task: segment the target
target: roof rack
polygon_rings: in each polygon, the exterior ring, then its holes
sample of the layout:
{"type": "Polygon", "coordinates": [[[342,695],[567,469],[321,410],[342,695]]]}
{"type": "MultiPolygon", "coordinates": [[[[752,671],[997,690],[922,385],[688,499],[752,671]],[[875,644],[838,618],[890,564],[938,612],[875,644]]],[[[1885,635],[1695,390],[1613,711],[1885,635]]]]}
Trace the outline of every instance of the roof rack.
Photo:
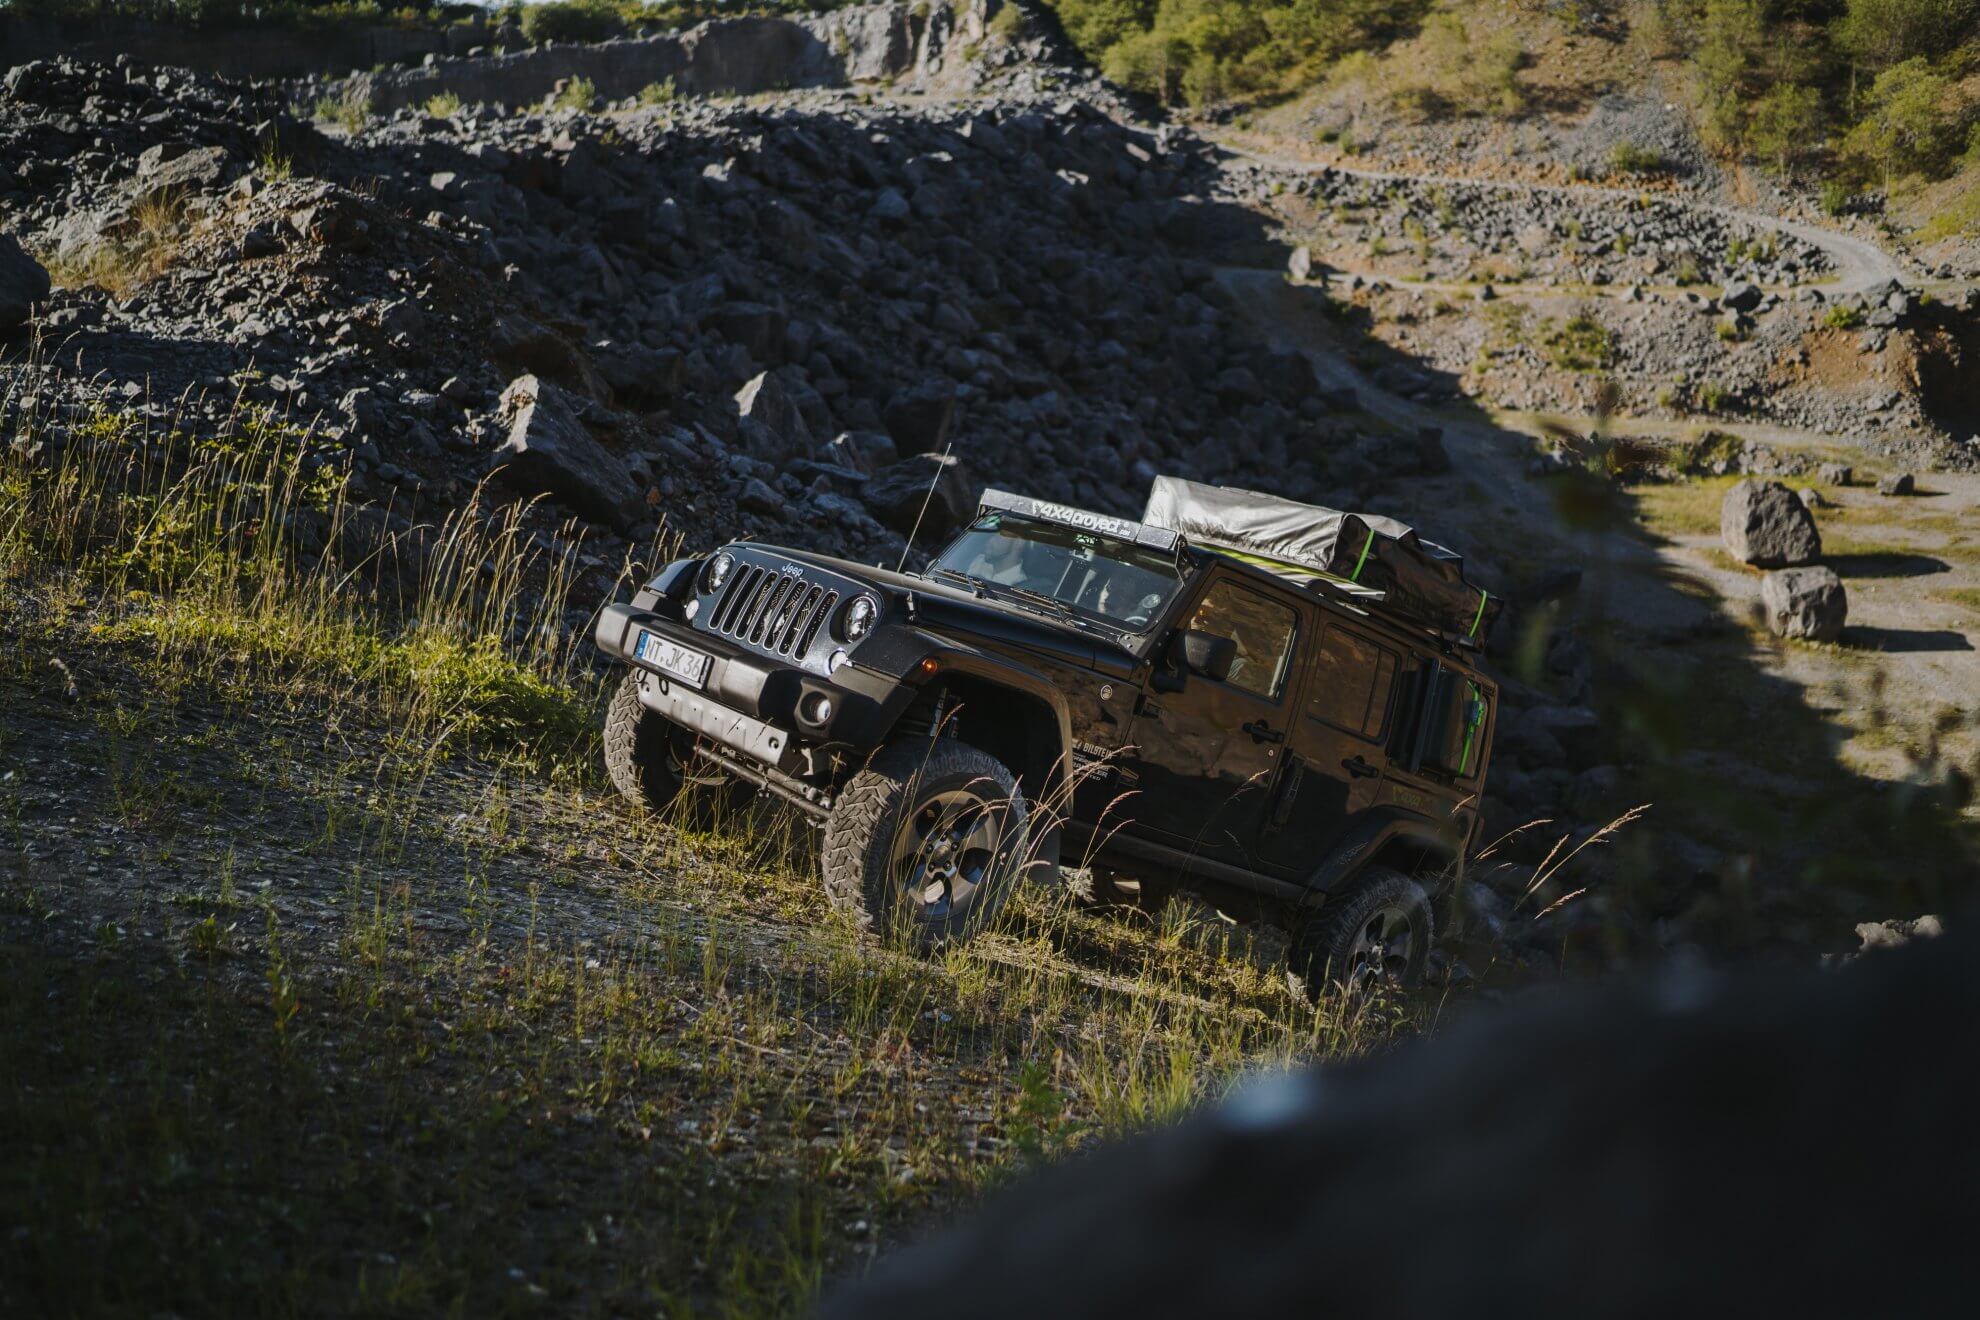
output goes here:
{"type": "Polygon", "coordinates": [[[1339,596],[1364,601],[1379,600],[1385,612],[1454,642],[1482,643],[1504,604],[1466,579],[1462,557],[1395,519],[1305,504],[1271,494],[1159,476],[1153,481],[1142,524],[1175,530],[1192,545],[1212,547],[1296,582],[1325,580],[1339,596]],[[1362,596],[1354,587],[1378,587],[1379,597],[1362,596]]]}
{"type": "MultiPolygon", "coordinates": [[[[1226,558],[1289,582],[1319,596],[1330,597],[1362,613],[1380,617],[1402,628],[1425,632],[1445,645],[1479,649],[1479,625],[1498,604],[1477,588],[1465,588],[1467,593],[1478,592],[1469,630],[1439,625],[1438,619],[1451,617],[1447,612],[1411,607],[1396,600],[1390,588],[1378,587],[1349,576],[1240,547],[1218,526],[1191,532],[1083,509],[988,487],[979,499],[979,510],[1004,512],[1116,538],[1165,552],[1177,552],[1185,547],[1226,558]]],[[[1303,510],[1308,507],[1249,492],[1213,488],[1221,495],[1240,496],[1303,510]]],[[[1362,560],[1367,561],[1367,548],[1377,544],[1372,537],[1363,544],[1362,560]]]]}
{"type": "Polygon", "coordinates": [[[1454,630],[1439,628],[1415,613],[1390,607],[1386,591],[1331,574],[1220,546],[1197,545],[1185,539],[1186,543],[1197,549],[1239,562],[1294,584],[1318,596],[1334,598],[1361,614],[1381,618],[1399,627],[1428,634],[1446,645],[1477,651],[1479,647],[1477,639],[1454,630]]]}

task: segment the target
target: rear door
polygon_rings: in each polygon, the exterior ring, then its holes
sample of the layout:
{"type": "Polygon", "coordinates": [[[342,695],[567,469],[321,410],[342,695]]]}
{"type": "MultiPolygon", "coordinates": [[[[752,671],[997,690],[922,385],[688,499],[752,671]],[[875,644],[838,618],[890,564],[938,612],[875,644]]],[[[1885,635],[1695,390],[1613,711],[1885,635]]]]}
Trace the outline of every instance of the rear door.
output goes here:
{"type": "Polygon", "coordinates": [[[1315,870],[1356,817],[1377,803],[1386,767],[1385,743],[1394,725],[1401,654],[1371,634],[1328,615],[1309,651],[1303,706],[1292,727],[1282,777],[1264,822],[1259,849],[1272,868],[1303,875],[1315,870]]]}

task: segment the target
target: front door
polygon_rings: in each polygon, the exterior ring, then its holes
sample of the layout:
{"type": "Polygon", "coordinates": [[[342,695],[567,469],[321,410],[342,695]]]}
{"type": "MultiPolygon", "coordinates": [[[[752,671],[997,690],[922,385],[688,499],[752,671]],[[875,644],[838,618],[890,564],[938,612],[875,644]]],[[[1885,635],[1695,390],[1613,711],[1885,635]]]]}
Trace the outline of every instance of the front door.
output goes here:
{"type": "Polygon", "coordinates": [[[1224,682],[1190,673],[1179,692],[1146,692],[1130,735],[1132,769],[1138,774],[1137,790],[1123,800],[1119,808],[1132,832],[1205,859],[1260,870],[1257,843],[1277,781],[1297,676],[1293,663],[1300,616],[1292,605],[1229,577],[1216,576],[1184,615],[1183,626],[1232,639],[1238,657],[1224,682]]]}
{"type": "Polygon", "coordinates": [[[1317,644],[1307,647],[1310,668],[1303,691],[1304,705],[1290,732],[1281,782],[1272,802],[1261,844],[1264,859],[1272,867],[1303,876],[1314,872],[1357,815],[1375,805],[1386,765],[1384,741],[1388,736],[1400,659],[1396,651],[1331,618],[1323,626],[1317,644]]]}

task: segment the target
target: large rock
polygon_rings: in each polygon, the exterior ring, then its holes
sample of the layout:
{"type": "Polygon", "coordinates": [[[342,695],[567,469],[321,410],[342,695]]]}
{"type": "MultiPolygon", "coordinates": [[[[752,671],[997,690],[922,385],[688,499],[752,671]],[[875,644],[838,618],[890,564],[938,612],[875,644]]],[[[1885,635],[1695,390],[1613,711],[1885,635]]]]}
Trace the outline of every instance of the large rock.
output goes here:
{"type": "Polygon", "coordinates": [[[1720,300],[1723,307],[1729,310],[1741,312],[1749,312],[1759,305],[1763,297],[1762,291],[1752,283],[1744,282],[1735,282],[1724,287],[1720,300]]]}
{"type": "Polygon", "coordinates": [[[156,144],[140,154],[132,190],[138,196],[181,195],[218,189],[236,169],[227,151],[219,147],[193,148],[183,144],[156,144]]]}
{"type": "Polygon", "coordinates": [[[866,482],[860,494],[878,522],[902,534],[915,536],[919,543],[947,537],[966,522],[975,511],[979,490],[956,457],[921,453],[883,469],[866,482]]]}
{"type": "Polygon", "coordinates": [[[956,1228],[884,1259],[821,1307],[819,1320],[942,1314],[955,1320],[1037,1316],[1195,1320],[1202,1316],[1515,1317],[1525,1320],[1739,1314],[1824,1317],[1965,1315],[1980,1284],[1980,1257],[1962,1244],[1980,1171],[1980,1133],[1969,1112],[1980,1049],[1980,945],[1957,932],[1866,955],[1844,969],[1722,974],[1683,964],[1644,984],[1535,992],[1496,1010],[1475,1005],[1455,1023],[1401,1048],[1307,1072],[1261,1076],[1193,1120],[1062,1163],[1008,1190],[956,1228]]]}
{"type": "Polygon", "coordinates": [[[1778,570],[1766,574],[1762,582],[1762,599],[1772,630],[1779,635],[1816,641],[1836,641],[1841,637],[1847,618],[1847,601],[1845,589],[1838,575],[1826,565],[1778,570]]]}
{"type": "Polygon", "coordinates": [[[769,463],[781,464],[796,456],[810,454],[816,442],[797,404],[774,373],[764,372],[748,381],[735,397],[739,417],[738,436],[750,456],[769,463]]]}
{"type": "Polygon", "coordinates": [[[1779,482],[1746,479],[1729,489],[1721,505],[1721,534],[1726,547],[1741,562],[1771,568],[1810,563],[1821,556],[1821,540],[1812,515],[1790,488],[1779,482]]]}
{"type": "Polygon", "coordinates": [[[496,464],[506,466],[508,477],[526,490],[552,495],[586,517],[617,524],[629,523],[637,511],[635,483],[624,464],[595,441],[579,416],[573,400],[564,391],[532,374],[516,378],[501,395],[500,414],[509,426],[509,435],[493,456],[496,464]]]}
{"type": "Polygon", "coordinates": [[[8,335],[27,323],[37,305],[47,301],[51,291],[51,282],[47,271],[10,235],[0,233],[0,336],[8,335]]]}
{"type": "Polygon", "coordinates": [[[882,414],[886,429],[903,453],[916,453],[940,450],[946,441],[956,405],[956,389],[947,381],[931,381],[897,394],[889,400],[882,414]]]}

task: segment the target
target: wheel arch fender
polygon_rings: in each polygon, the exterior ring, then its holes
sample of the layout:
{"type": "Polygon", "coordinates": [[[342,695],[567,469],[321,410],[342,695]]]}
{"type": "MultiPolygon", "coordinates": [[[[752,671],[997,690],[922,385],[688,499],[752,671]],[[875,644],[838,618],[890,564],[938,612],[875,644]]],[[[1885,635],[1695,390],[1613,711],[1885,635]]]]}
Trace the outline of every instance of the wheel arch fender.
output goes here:
{"type": "Polygon", "coordinates": [[[921,684],[923,694],[944,694],[952,711],[952,734],[998,757],[1019,779],[1030,801],[1047,802],[1065,781],[1072,739],[1070,709],[1064,692],[1044,673],[1004,656],[924,634],[927,644],[913,665],[931,670],[921,684]]]}
{"type": "Polygon", "coordinates": [[[1307,882],[1307,905],[1319,904],[1369,868],[1381,864],[1410,875],[1420,874],[1426,862],[1449,864],[1462,856],[1466,832],[1454,823],[1446,824],[1406,812],[1379,809],[1363,814],[1314,869],[1307,882]]]}

